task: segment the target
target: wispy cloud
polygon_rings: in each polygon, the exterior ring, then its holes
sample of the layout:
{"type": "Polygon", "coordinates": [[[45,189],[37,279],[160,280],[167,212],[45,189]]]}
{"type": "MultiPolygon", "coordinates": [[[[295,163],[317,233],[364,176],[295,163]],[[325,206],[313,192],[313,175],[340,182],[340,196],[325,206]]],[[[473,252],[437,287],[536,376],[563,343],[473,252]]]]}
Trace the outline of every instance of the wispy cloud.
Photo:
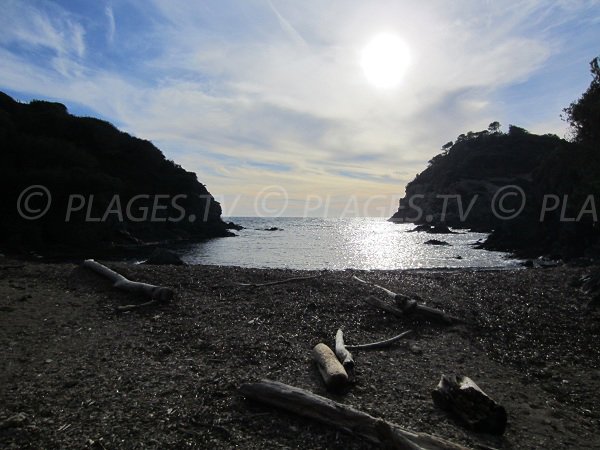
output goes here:
{"type": "Polygon", "coordinates": [[[483,129],[493,120],[554,132],[565,134],[559,116],[564,101],[575,99],[588,82],[587,61],[596,53],[598,1],[573,1],[553,2],[538,0],[503,2],[464,0],[454,2],[386,1],[277,2],[268,0],[189,2],[181,0],[130,1],[117,7],[135,8],[119,20],[119,44],[114,46],[116,5],[103,7],[104,19],[97,24],[97,10],[74,10],[10,1],[0,24],[0,87],[22,95],[60,99],[76,107],[81,104],[139,136],[155,141],[166,154],[191,170],[215,193],[229,197],[243,192],[250,197],[267,185],[282,184],[296,200],[322,192],[338,196],[401,195],[404,184],[422,169],[443,143],[466,131],[483,129]],[[359,65],[360,50],[374,33],[394,31],[409,44],[414,61],[399,89],[378,92],[366,82],[359,65]],[[144,27],[126,21],[135,12],[144,18],[144,27]],[[581,42],[572,39],[576,29],[581,42]]]}
{"type": "Polygon", "coordinates": [[[67,12],[50,5],[44,10],[37,8],[32,4],[15,0],[7,0],[3,5],[3,13],[0,18],[0,42],[4,45],[22,46],[40,49],[48,49],[59,55],[67,55],[80,58],[84,56],[85,50],[84,36],[85,32],[83,27],[69,16],[67,12]]]}
{"type": "Polygon", "coordinates": [[[114,41],[116,30],[116,24],[114,15],[112,7],[108,4],[105,8],[105,13],[108,24],[107,29],[107,35],[106,33],[108,44],[112,44],[114,41]]]}

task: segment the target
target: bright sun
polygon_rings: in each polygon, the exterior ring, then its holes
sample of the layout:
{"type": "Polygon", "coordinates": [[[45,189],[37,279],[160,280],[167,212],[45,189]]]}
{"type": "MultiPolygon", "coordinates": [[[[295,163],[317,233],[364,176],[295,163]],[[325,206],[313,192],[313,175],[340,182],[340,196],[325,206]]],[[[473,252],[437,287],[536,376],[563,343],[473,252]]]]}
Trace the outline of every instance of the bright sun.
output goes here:
{"type": "Polygon", "coordinates": [[[374,86],[378,88],[392,88],[398,85],[401,81],[410,63],[410,52],[408,46],[402,39],[395,35],[390,33],[382,33],[377,35],[363,48],[360,63],[367,79],[374,86]]]}

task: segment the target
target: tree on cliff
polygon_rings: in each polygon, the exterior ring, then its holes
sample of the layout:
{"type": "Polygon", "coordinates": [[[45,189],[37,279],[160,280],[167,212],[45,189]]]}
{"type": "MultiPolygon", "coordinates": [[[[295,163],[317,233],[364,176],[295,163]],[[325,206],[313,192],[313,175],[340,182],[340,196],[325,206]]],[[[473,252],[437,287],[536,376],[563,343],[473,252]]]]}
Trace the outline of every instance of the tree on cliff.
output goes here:
{"type": "Polygon", "coordinates": [[[593,79],[587,91],[576,101],[564,110],[567,115],[567,120],[573,129],[575,142],[600,149],[600,57],[596,57],[590,63],[591,71],[593,79]]]}

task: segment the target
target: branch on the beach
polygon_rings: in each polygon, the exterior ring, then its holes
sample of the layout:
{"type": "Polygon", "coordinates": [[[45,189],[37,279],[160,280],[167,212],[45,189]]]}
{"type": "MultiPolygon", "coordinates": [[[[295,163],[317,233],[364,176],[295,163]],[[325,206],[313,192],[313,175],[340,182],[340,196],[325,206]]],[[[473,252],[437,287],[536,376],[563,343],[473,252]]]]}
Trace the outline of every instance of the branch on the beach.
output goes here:
{"type": "Polygon", "coordinates": [[[394,423],[373,417],[348,405],[342,404],[302,389],[277,382],[267,380],[256,383],[243,384],[240,388],[241,393],[248,398],[274,406],[343,430],[363,438],[373,443],[393,449],[428,450],[466,450],[465,447],[432,435],[407,430],[394,423]]]}
{"type": "Polygon", "coordinates": [[[134,310],[153,305],[158,304],[158,302],[154,300],[150,300],[150,301],[139,304],[135,304],[119,306],[116,307],[116,311],[119,312],[125,312],[134,310]]]}
{"type": "Polygon", "coordinates": [[[411,333],[412,333],[412,330],[408,330],[398,335],[388,339],[376,342],[366,344],[354,345],[346,345],[345,348],[349,350],[358,350],[379,349],[388,347],[411,333]]]}
{"type": "Polygon", "coordinates": [[[320,274],[318,275],[302,277],[295,277],[282,280],[268,282],[262,283],[251,283],[235,282],[234,284],[241,286],[248,287],[260,287],[276,285],[293,282],[308,280],[317,278],[323,276],[320,274]]]}
{"type": "Polygon", "coordinates": [[[337,357],[342,364],[348,375],[350,382],[354,377],[354,367],[355,363],[352,354],[348,350],[344,342],[344,338],[342,330],[338,329],[336,334],[335,341],[335,353],[337,357]]]}
{"type": "Polygon", "coordinates": [[[504,434],[507,422],[507,413],[505,408],[492,399],[482,390],[469,377],[453,375],[442,375],[440,382],[432,394],[433,403],[440,408],[451,412],[469,428],[475,431],[496,434],[504,434]]]}
{"type": "Polygon", "coordinates": [[[345,386],[348,381],[348,375],[344,367],[337,358],[333,351],[327,345],[320,343],[314,347],[312,354],[313,358],[322,377],[327,387],[331,389],[339,389],[345,386]]]}
{"type": "Polygon", "coordinates": [[[371,297],[367,299],[368,302],[379,308],[387,311],[394,315],[398,316],[409,315],[414,313],[419,314],[429,319],[448,324],[462,322],[464,321],[441,310],[424,305],[419,303],[415,300],[403,294],[396,293],[384,287],[361,279],[353,275],[353,279],[359,282],[378,289],[386,293],[388,297],[392,298],[396,302],[397,308],[385,302],[371,297]]]}
{"type": "Polygon", "coordinates": [[[387,312],[397,317],[404,317],[404,314],[402,310],[374,296],[369,296],[364,299],[364,301],[377,308],[387,312]]]}
{"type": "MultiPolygon", "coordinates": [[[[153,302],[157,303],[170,301],[174,295],[174,291],[169,288],[149,284],[141,282],[130,281],[122,275],[97,262],[92,259],[88,259],[83,262],[83,266],[95,272],[108,279],[113,283],[113,287],[124,291],[143,295],[151,298],[153,302]]],[[[143,304],[141,305],[127,305],[130,306],[148,306],[143,304]]]]}

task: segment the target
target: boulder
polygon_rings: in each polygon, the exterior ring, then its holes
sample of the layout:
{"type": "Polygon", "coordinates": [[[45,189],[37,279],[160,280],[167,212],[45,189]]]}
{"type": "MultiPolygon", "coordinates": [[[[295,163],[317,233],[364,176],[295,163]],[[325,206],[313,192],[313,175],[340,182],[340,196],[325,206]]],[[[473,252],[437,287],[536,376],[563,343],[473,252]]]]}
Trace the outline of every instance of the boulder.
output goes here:
{"type": "Polygon", "coordinates": [[[165,249],[160,248],[156,248],[150,256],[145,262],[145,264],[162,265],[183,265],[185,264],[181,258],[177,254],[172,251],[165,249]]]}
{"type": "Polygon", "coordinates": [[[429,245],[448,246],[452,245],[445,241],[441,241],[436,239],[432,239],[425,242],[424,243],[424,244],[429,245]]]}

